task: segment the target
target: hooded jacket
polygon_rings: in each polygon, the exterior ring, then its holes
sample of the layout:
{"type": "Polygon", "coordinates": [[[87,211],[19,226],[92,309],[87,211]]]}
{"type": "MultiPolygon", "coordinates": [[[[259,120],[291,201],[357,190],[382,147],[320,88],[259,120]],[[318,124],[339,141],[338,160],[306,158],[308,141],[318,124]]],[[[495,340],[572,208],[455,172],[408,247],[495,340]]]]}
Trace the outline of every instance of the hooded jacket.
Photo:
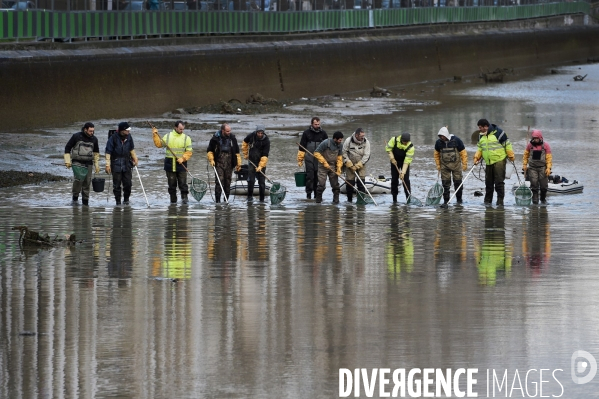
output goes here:
{"type": "Polygon", "coordinates": [[[541,130],[532,130],[532,137],[531,141],[527,145],[523,157],[523,167],[542,168],[552,169],[552,153],[549,144],[544,142],[541,130]],[[540,144],[533,144],[532,140],[536,138],[540,139],[540,144]]]}
{"type": "Polygon", "coordinates": [[[256,130],[250,134],[243,140],[242,147],[244,158],[248,159],[257,165],[260,161],[262,157],[268,157],[270,148],[270,141],[268,137],[265,132],[261,140],[257,137],[256,130]]]}
{"type": "Polygon", "coordinates": [[[355,137],[355,133],[345,140],[342,148],[343,162],[350,161],[354,164],[361,162],[363,166],[367,163],[370,157],[371,150],[370,149],[370,143],[365,137],[362,142],[358,142],[355,137]]]}
{"type": "Polygon", "coordinates": [[[442,166],[449,167],[448,162],[446,159],[455,153],[456,162],[458,159],[458,153],[461,160],[461,164],[467,166],[467,152],[464,144],[461,139],[450,133],[446,127],[442,127],[438,132],[438,136],[445,136],[449,141],[443,141],[440,137],[435,144],[434,158],[438,169],[442,166]]]}

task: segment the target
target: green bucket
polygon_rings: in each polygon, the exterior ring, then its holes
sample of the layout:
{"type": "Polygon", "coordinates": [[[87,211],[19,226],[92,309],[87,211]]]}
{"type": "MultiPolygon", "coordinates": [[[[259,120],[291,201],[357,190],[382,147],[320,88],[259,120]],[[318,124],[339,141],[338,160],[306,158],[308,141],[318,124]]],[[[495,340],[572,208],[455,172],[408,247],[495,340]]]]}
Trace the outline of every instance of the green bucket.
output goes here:
{"type": "Polygon", "coordinates": [[[299,172],[296,172],[295,175],[295,179],[296,187],[305,187],[306,185],[307,173],[303,171],[299,172]]]}
{"type": "Polygon", "coordinates": [[[80,181],[84,181],[88,173],[88,168],[89,167],[80,165],[74,164],[72,164],[72,168],[74,175],[75,179],[80,181]]]}

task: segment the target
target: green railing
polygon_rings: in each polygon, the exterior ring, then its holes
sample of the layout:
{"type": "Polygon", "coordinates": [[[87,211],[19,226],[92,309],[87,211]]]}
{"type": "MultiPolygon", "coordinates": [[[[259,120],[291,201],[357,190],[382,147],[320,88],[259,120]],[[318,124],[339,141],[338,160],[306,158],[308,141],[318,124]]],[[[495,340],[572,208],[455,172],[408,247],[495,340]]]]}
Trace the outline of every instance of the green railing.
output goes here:
{"type": "Polygon", "coordinates": [[[144,37],[148,35],[175,35],[312,32],[328,30],[353,29],[444,23],[456,23],[482,21],[501,21],[590,12],[589,2],[563,2],[531,5],[492,7],[450,7],[354,10],[286,12],[206,11],[195,11],[111,12],[104,11],[66,12],[41,10],[23,11],[0,11],[0,40],[29,38],[48,39],[73,39],[127,37],[144,37]]]}

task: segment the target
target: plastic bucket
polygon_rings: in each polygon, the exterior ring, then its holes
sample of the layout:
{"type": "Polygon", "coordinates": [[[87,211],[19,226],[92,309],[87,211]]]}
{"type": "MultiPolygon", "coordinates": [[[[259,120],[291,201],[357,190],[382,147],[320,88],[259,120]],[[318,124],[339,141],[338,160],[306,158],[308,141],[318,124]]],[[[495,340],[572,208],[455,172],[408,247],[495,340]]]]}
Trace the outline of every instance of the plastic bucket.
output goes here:
{"type": "Polygon", "coordinates": [[[299,172],[296,172],[295,175],[295,179],[296,187],[305,187],[306,185],[307,173],[303,171],[299,172]]]}
{"type": "Polygon", "coordinates": [[[103,178],[93,178],[92,181],[93,192],[102,192],[104,191],[105,183],[105,179],[103,178]]]}
{"type": "Polygon", "coordinates": [[[505,177],[506,179],[510,179],[512,175],[515,170],[515,169],[513,164],[508,162],[507,167],[506,165],[506,170],[505,177]]]}

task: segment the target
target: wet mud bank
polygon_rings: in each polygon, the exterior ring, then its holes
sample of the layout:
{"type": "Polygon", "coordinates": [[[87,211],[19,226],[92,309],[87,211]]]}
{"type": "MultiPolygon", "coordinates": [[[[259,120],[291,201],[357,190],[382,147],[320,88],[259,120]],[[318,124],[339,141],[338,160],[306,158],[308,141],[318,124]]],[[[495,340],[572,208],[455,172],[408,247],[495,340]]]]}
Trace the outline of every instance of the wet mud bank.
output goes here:
{"type": "Polygon", "coordinates": [[[534,20],[401,28],[316,34],[237,38],[214,38],[161,42],[152,41],[141,47],[139,42],[120,41],[120,46],[96,44],[4,48],[0,53],[0,102],[5,105],[0,110],[0,132],[39,127],[63,126],[67,123],[105,118],[127,118],[151,116],[177,108],[196,107],[236,98],[245,99],[250,93],[260,93],[266,97],[279,99],[329,95],[370,89],[374,85],[390,87],[403,84],[477,74],[497,68],[525,68],[599,57],[599,28],[587,15],[574,15],[534,20]]]}
{"type": "Polygon", "coordinates": [[[32,184],[41,184],[51,182],[65,181],[70,180],[62,176],[59,176],[48,173],[28,172],[11,170],[9,171],[3,171],[0,175],[0,189],[3,188],[32,184]]]}

